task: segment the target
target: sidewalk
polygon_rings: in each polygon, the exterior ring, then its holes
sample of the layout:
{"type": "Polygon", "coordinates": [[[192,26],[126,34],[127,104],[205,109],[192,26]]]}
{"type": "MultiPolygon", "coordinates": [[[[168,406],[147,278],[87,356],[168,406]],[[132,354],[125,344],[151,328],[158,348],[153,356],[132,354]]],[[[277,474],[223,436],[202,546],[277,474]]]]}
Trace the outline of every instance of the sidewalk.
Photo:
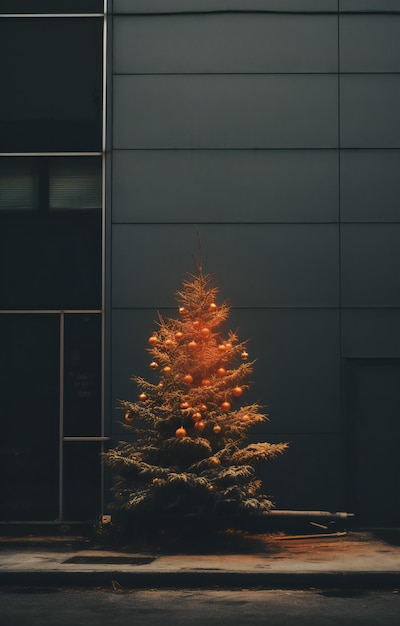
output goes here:
{"type": "Polygon", "coordinates": [[[337,533],[330,537],[322,535],[312,537],[280,535],[259,535],[258,552],[209,554],[165,554],[118,552],[97,548],[83,538],[32,538],[20,539],[0,538],[0,585],[10,585],[63,587],[70,586],[128,588],[211,588],[215,587],[230,588],[324,588],[329,587],[378,589],[383,588],[400,589],[400,546],[385,541],[370,533],[351,532],[337,533]]]}

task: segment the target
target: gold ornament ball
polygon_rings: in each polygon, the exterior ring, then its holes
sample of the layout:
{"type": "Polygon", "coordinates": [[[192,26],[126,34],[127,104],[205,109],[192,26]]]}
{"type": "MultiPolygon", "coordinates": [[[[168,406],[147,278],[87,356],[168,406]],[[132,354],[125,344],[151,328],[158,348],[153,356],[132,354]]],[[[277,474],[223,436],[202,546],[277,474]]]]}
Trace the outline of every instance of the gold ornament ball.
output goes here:
{"type": "Polygon", "coordinates": [[[156,370],[159,367],[157,362],[152,362],[150,363],[150,367],[152,370],[156,370]]]}
{"type": "Polygon", "coordinates": [[[220,377],[222,377],[226,375],[226,369],[225,369],[221,367],[217,371],[217,375],[220,377]]]}
{"type": "Polygon", "coordinates": [[[167,374],[171,372],[171,368],[170,366],[166,366],[163,368],[163,372],[167,374]]]}
{"type": "Polygon", "coordinates": [[[241,357],[243,360],[247,360],[249,356],[250,355],[246,352],[248,351],[244,351],[241,353],[241,357]]]}
{"type": "Polygon", "coordinates": [[[187,313],[186,309],[182,306],[178,309],[179,312],[182,316],[186,314],[187,313]]]}
{"type": "Polygon", "coordinates": [[[212,385],[211,380],[207,379],[203,379],[201,385],[202,383],[202,386],[208,387],[212,385]]]}
{"type": "Polygon", "coordinates": [[[182,427],[181,427],[177,429],[175,433],[176,437],[181,439],[182,438],[186,437],[187,433],[186,430],[182,427]]]}
{"type": "Polygon", "coordinates": [[[205,426],[206,425],[204,421],[200,420],[195,423],[195,428],[200,432],[202,432],[204,430],[205,426]]]}
{"type": "Polygon", "coordinates": [[[206,404],[202,404],[198,407],[199,411],[203,412],[207,411],[207,406],[206,404]]]}
{"type": "Polygon", "coordinates": [[[193,377],[189,374],[188,374],[183,377],[183,382],[190,385],[191,384],[193,383],[193,377]]]}
{"type": "Polygon", "coordinates": [[[196,422],[200,421],[202,418],[202,414],[200,412],[196,412],[191,415],[193,421],[196,422]]]}
{"type": "Polygon", "coordinates": [[[188,409],[190,405],[189,404],[189,403],[185,401],[180,404],[180,408],[183,410],[184,410],[188,409]]]}
{"type": "Polygon", "coordinates": [[[179,331],[175,333],[175,337],[176,341],[179,341],[183,339],[184,335],[181,331],[179,331]]]}
{"type": "Polygon", "coordinates": [[[230,342],[228,342],[225,344],[226,348],[227,349],[233,348],[232,347],[232,343],[230,342]]]}
{"type": "Polygon", "coordinates": [[[167,339],[164,344],[166,346],[164,347],[171,348],[169,347],[173,346],[173,341],[171,339],[167,339]]]}
{"type": "Polygon", "coordinates": [[[213,432],[216,434],[217,434],[221,433],[222,429],[220,425],[216,424],[213,428],[213,432]]]}
{"type": "Polygon", "coordinates": [[[217,308],[218,308],[216,304],[215,303],[211,303],[209,309],[210,307],[210,311],[215,312],[216,312],[217,308]]]}
{"type": "Polygon", "coordinates": [[[156,335],[151,335],[153,336],[149,337],[148,342],[149,344],[154,346],[155,345],[158,343],[158,339],[156,335]]]}
{"type": "Polygon", "coordinates": [[[238,386],[236,386],[232,391],[233,396],[238,397],[239,397],[243,394],[243,390],[242,387],[238,386]]]}
{"type": "Polygon", "coordinates": [[[222,411],[227,412],[229,412],[231,407],[230,403],[226,401],[222,403],[221,406],[222,411]]]}
{"type": "Polygon", "coordinates": [[[210,458],[209,457],[209,462],[211,467],[216,467],[220,465],[221,463],[219,459],[214,457],[210,458]]]}
{"type": "Polygon", "coordinates": [[[131,422],[134,421],[134,416],[128,411],[127,411],[124,416],[124,417],[127,422],[131,422]]]}
{"type": "Polygon", "coordinates": [[[205,338],[209,336],[210,332],[209,328],[205,327],[204,326],[201,330],[201,335],[205,338]]]}
{"type": "Polygon", "coordinates": [[[218,350],[221,352],[225,352],[226,351],[226,347],[225,344],[219,344],[218,346],[218,350]]]}
{"type": "Polygon", "coordinates": [[[139,400],[144,402],[145,401],[147,400],[147,395],[145,393],[141,393],[139,396],[139,400]]]}
{"type": "Polygon", "coordinates": [[[198,345],[193,339],[192,341],[188,343],[188,346],[189,350],[196,350],[198,346],[198,345]]]}
{"type": "Polygon", "coordinates": [[[195,327],[196,329],[199,328],[200,324],[200,321],[198,320],[194,320],[192,325],[194,329],[195,327]]]}

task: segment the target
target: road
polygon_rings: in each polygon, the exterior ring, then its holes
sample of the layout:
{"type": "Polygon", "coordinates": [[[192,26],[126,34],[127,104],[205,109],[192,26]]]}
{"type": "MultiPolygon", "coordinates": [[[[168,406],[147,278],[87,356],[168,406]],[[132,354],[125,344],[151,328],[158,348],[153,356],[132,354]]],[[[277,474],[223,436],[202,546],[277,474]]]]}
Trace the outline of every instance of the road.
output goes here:
{"type": "Polygon", "coordinates": [[[338,626],[400,626],[400,594],[399,590],[378,591],[303,590],[188,590],[180,589],[158,590],[122,590],[115,581],[114,589],[81,590],[75,589],[58,589],[0,588],[0,626],[93,626],[185,626],[215,625],[228,626],[338,626]]]}

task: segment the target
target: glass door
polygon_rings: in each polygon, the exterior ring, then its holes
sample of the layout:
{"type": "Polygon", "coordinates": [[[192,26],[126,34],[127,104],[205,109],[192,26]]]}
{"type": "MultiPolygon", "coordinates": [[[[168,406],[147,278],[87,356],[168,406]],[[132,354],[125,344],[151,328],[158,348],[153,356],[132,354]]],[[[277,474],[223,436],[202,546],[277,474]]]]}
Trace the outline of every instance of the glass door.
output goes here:
{"type": "Polygon", "coordinates": [[[101,353],[102,317],[100,311],[49,311],[45,312],[9,312],[0,314],[0,374],[1,378],[0,399],[2,434],[0,441],[0,521],[93,521],[101,512],[101,493],[102,471],[100,453],[106,438],[102,436],[101,393],[101,353]]]}
{"type": "Polygon", "coordinates": [[[59,480],[59,436],[60,366],[59,316],[55,314],[0,314],[0,399],[2,431],[0,441],[0,520],[52,520],[58,518],[59,500],[58,488],[59,480]]]}
{"type": "Polygon", "coordinates": [[[63,435],[63,447],[60,453],[63,458],[62,468],[63,478],[60,487],[62,491],[62,509],[60,516],[67,520],[93,520],[99,515],[101,506],[101,467],[100,454],[103,443],[101,420],[101,315],[94,313],[65,313],[64,320],[63,407],[62,423],[63,435]]]}

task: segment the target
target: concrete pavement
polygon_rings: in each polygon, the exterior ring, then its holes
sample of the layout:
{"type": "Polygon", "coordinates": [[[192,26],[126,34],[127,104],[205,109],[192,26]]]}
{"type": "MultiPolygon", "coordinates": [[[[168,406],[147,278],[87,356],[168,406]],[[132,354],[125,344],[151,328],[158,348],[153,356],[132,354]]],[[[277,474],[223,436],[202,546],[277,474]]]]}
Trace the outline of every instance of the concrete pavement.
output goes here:
{"type": "Polygon", "coordinates": [[[143,553],[107,550],[95,546],[89,541],[64,538],[31,539],[22,540],[0,537],[0,585],[49,586],[81,586],[90,587],[167,588],[171,587],[192,588],[250,588],[254,587],[299,589],[336,587],[381,589],[385,588],[400,589],[400,546],[383,540],[370,533],[351,532],[311,537],[297,536],[292,537],[282,534],[261,535],[257,536],[257,550],[242,551],[238,553],[214,550],[208,554],[162,553],[147,552],[143,553]]]}

